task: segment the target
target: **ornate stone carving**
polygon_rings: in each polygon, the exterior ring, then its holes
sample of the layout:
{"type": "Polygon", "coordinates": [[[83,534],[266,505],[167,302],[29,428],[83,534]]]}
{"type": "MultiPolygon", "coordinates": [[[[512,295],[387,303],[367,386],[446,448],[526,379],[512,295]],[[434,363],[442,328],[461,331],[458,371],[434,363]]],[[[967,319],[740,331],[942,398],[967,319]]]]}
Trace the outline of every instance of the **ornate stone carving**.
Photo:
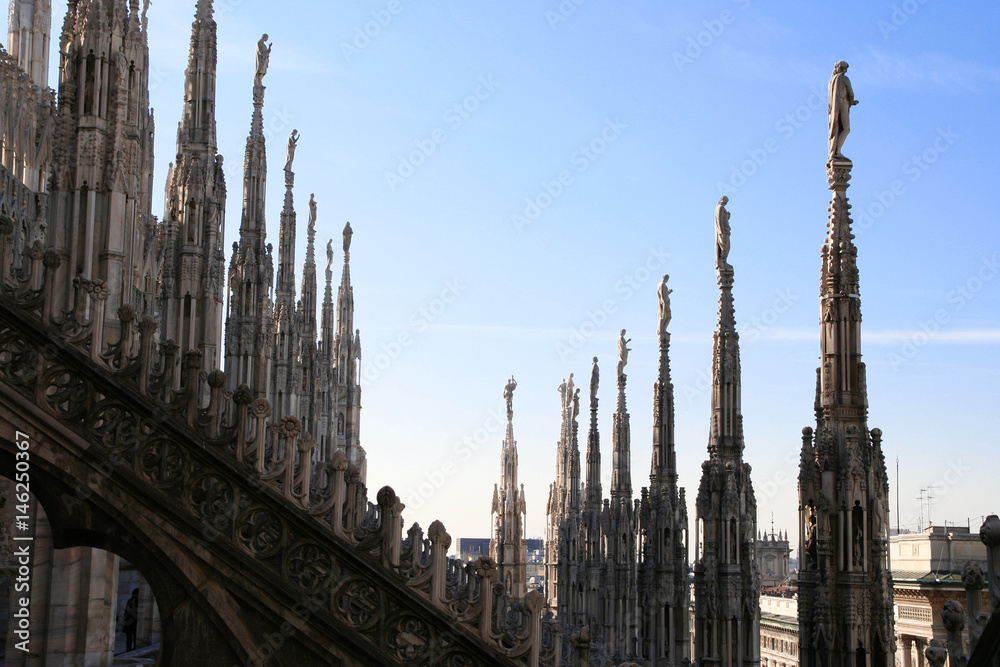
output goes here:
{"type": "Polygon", "coordinates": [[[96,406],[90,419],[90,432],[95,441],[111,451],[120,451],[133,448],[137,445],[142,436],[139,419],[132,411],[110,400],[96,406]]]}
{"type": "Polygon", "coordinates": [[[210,474],[201,476],[193,481],[189,495],[191,506],[195,513],[215,528],[221,530],[228,524],[228,518],[233,512],[235,493],[232,484],[216,475],[210,474]]]}
{"type": "Polygon", "coordinates": [[[849,65],[843,61],[839,61],[835,65],[829,85],[828,113],[829,117],[829,158],[832,160],[836,158],[843,158],[841,151],[844,142],[850,131],[850,108],[859,103],[854,97],[852,86],[846,74],[849,65]]]}
{"type": "Polygon", "coordinates": [[[335,597],[335,607],[346,621],[353,626],[360,628],[367,627],[381,615],[382,602],[381,595],[371,583],[363,579],[353,579],[344,584],[335,597]]]}
{"type": "Polygon", "coordinates": [[[49,410],[61,418],[69,420],[74,420],[84,414],[88,405],[91,393],[91,388],[88,382],[79,374],[65,367],[58,367],[44,375],[42,382],[45,404],[49,410]]]}
{"type": "Polygon", "coordinates": [[[303,543],[291,549],[287,560],[286,571],[290,579],[302,588],[308,590],[314,590],[325,584],[329,579],[332,573],[333,565],[330,554],[325,550],[317,545],[310,543],[303,543]]]}
{"type": "Polygon", "coordinates": [[[428,651],[431,634],[427,624],[416,616],[403,616],[390,623],[386,632],[387,647],[396,658],[403,661],[416,661],[423,657],[428,651]]]}
{"type": "Polygon", "coordinates": [[[187,457],[186,453],[181,446],[169,439],[154,439],[144,444],[139,450],[137,457],[139,471],[155,486],[162,487],[170,487],[181,481],[187,457]]]}
{"type": "Polygon", "coordinates": [[[280,549],[284,535],[284,523],[268,509],[255,508],[244,514],[239,521],[238,538],[239,543],[248,551],[257,558],[266,558],[272,556],[280,549]]]}

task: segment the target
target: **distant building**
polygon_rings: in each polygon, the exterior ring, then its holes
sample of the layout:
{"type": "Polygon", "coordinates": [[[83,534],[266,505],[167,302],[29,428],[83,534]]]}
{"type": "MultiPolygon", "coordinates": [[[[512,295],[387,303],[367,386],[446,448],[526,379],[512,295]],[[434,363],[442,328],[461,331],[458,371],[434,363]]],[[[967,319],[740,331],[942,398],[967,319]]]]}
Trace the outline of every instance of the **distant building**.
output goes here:
{"type": "Polygon", "coordinates": [[[791,552],[787,531],[775,533],[772,527],[772,532],[758,536],[757,549],[757,564],[761,579],[762,592],[778,593],[781,588],[788,587],[790,583],[791,570],[789,557],[791,552]]]}
{"type": "Polygon", "coordinates": [[[459,538],[455,540],[456,557],[464,562],[473,561],[479,558],[490,554],[489,548],[490,542],[490,538],[459,538]]]}
{"type": "MultiPolygon", "coordinates": [[[[987,565],[987,549],[977,532],[972,532],[966,527],[931,526],[925,531],[889,536],[889,549],[893,585],[895,638],[897,647],[896,664],[900,667],[925,667],[925,652],[933,639],[947,640],[947,634],[942,614],[945,602],[955,599],[965,605],[965,590],[961,576],[970,562],[987,565]]],[[[798,599],[796,595],[761,595],[761,667],[799,667],[798,626],[798,599]]],[[[969,646],[968,628],[962,631],[964,650],[968,654],[969,646]]],[[[986,588],[982,592],[982,609],[989,609],[986,588]]]]}
{"type": "MultiPolygon", "coordinates": [[[[890,536],[890,557],[896,607],[897,658],[901,667],[924,666],[924,651],[932,639],[946,640],[947,634],[942,617],[943,604],[950,600],[960,600],[964,606],[965,592],[962,581],[963,570],[971,561],[986,565],[987,551],[977,532],[971,532],[968,527],[955,527],[931,526],[926,531],[890,536]]],[[[968,649],[968,628],[963,631],[963,642],[968,649]]],[[[984,589],[983,608],[987,610],[988,604],[984,589]]]]}
{"type": "Polygon", "coordinates": [[[793,596],[786,597],[761,594],[760,599],[760,667],[799,667],[798,627],[798,608],[797,599],[793,596]]]}

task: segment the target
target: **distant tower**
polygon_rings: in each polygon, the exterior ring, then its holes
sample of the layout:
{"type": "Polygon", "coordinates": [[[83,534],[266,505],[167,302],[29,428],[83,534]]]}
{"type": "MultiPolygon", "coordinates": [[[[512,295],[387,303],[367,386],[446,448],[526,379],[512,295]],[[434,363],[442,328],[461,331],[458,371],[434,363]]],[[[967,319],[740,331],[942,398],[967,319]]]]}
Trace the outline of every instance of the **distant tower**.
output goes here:
{"type": "Polygon", "coordinates": [[[789,557],[791,551],[787,535],[780,531],[776,532],[772,529],[770,533],[765,532],[762,538],[758,540],[757,551],[758,569],[761,574],[761,583],[762,589],[766,589],[788,585],[790,576],[789,557]]]}
{"type": "Polygon", "coordinates": [[[560,436],[557,447],[556,480],[550,487],[547,509],[548,524],[545,548],[546,564],[545,582],[547,597],[566,629],[572,627],[582,618],[582,599],[580,581],[583,566],[579,538],[581,511],[581,466],[578,436],[579,391],[571,376],[559,386],[561,414],[560,436]]]}
{"type": "Polygon", "coordinates": [[[334,428],[333,439],[336,446],[345,450],[349,462],[358,468],[364,481],[366,473],[366,454],[360,443],[360,417],[362,392],[360,384],[361,339],[359,330],[354,328],[354,301],[350,270],[350,250],[353,231],[348,221],[343,229],[343,244],[344,260],[341,283],[337,294],[337,317],[332,345],[333,361],[332,406],[333,413],[331,417],[334,428]]]}
{"type": "MultiPolygon", "coordinates": [[[[316,213],[316,202],[312,194],[309,201],[306,254],[301,285],[300,298],[297,305],[296,320],[300,344],[297,359],[300,374],[297,389],[299,393],[299,416],[302,421],[303,429],[321,442],[327,420],[322,418],[324,407],[320,399],[322,369],[317,344],[317,286],[315,257],[316,213]]],[[[318,452],[322,455],[322,447],[318,452]]]]}
{"type": "Polygon", "coordinates": [[[846,116],[855,99],[846,76],[847,63],[837,63],[830,85],[831,145],[826,177],[833,193],[829,209],[828,232],[822,249],[820,362],[815,401],[816,429],[803,428],[799,480],[800,542],[801,557],[798,584],[801,667],[886,667],[894,663],[893,601],[887,550],[888,481],[879,429],[868,430],[865,365],[861,361],[861,318],[857,261],[846,192],[853,163],[839,153],[849,125],[846,116]]]}
{"type": "Polygon", "coordinates": [[[759,664],[759,577],[756,564],[756,503],[750,476],[750,466],[743,462],[744,439],[742,427],[740,361],[732,293],[734,273],[728,262],[729,244],[729,214],[723,197],[716,210],[716,269],[721,291],[717,330],[714,336],[712,385],[712,415],[708,447],[709,459],[702,464],[703,472],[696,504],[697,534],[695,573],[695,661],[700,665],[718,665],[722,667],[749,667],[759,664]]]}
{"type": "Polygon", "coordinates": [[[222,166],[222,156],[217,153],[216,124],[215,114],[217,49],[217,29],[211,0],[199,0],[193,24],[188,66],[185,75],[185,106],[178,129],[176,161],[168,172],[161,237],[160,340],[174,340],[182,353],[195,349],[202,351],[202,370],[211,371],[221,367],[219,347],[222,329],[225,259],[222,247],[226,196],[226,187],[222,166]]]}
{"type": "Polygon", "coordinates": [[[293,131],[288,140],[288,153],[284,170],[285,190],[283,206],[280,216],[277,277],[275,282],[274,343],[274,357],[271,372],[269,398],[277,415],[300,417],[299,395],[301,390],[300,374],[302,370],[299,364],[300,343],[295,300],[295,271],[296,215],[293,196],[294,180],[292,161],[297,132],[293,131]]]}
{"type": "Polygon", "coordinates": [[[10,0],[9,15],[8,52],[22,70],[29,75],[31,81],[43,89],[48,86],[49,62],[49,50],[51,30],[51,0],[10,0]]]}
{"type": "Polygon", "coordinates": [[[112,329],[117,327],[118,307],[128,303],[140,313],[153,311],[156,288],[156,224],[150,213],[153,158],[153,120],[148,101],[148,49],[144,15],[140,16],[138,0],[69,0],[60,43],[61,55],[53,186],[49,206],[48,246],[61,258],[54,281],[62,287],[62,305],[68,309],[74,305],[78,279],[106,284],[105,321],[112,329]]]}
{"type": "MultiPolygon", "coordinates": [[[[4,97],[0,110],[0,168],[12,177],[11,189],[19,191],[18,182],[28,190],[22,195],[10,194],[3,206],[5,219],[0,226],[11,225],[12,268],[20,269],[27,253],[40,258],[47,248],[46,231],[49,227],[49,195],[51,168],[54,163],[54,143],[56,123],[55,95],[47,86],[51,11],[50,0],[11,0],[9,10],[9,57],[4,57],[0,66],[0,82],[4,97]]],[[[72,306],[65,302],[70,295],[68,289],[55,293],[62,303],[46,302],[49,317],[57,320],[63,317],[63,311],[72,306]]],[[[64,264],[68,255],[64,248],[59,259],[64,264]]]]}
{"type": "Polygon", "coordinates": [[[581,520],[580,545],[583,552],[584,567],[583,582],[583,603],[584,615],[578,623],[597,629],[603,624],[603,607],[601,583],[605,551],[601,532],[602,528],[602,496],[600,435],[598,429],[598,402],[599,374],[598,359],[594,356],[590,384],[590,423],[588,435],[586,460],[587,468],[584,505],[581,520]]]}
{"type": "Polygon", "coordinates": [[[618,392],[616,408],[613,417],[612,477],[609,502],[605,503],[602,521],[605,538],[606,560],[606,573],[602,596],[604,603],[604,629],[609,654],[616,659],[638,655],[637,560],[639,522],[638,501],[633,504],[630,465],[630,425],[625,396],[626,375],[624,371],[630,349],[623,329],[620,334],[618,348],[617,383],[618,392]]]}
{"type": "MultiPolygon", "coordinates": [[[[266,244],[265,206],[266,174],[266,152],[262,112],[265,90],[262,81],[266,68],[266,56],[263,69],[258,61],[253,90],[253,116],[245,153],[242,215],[239,242],[234,242],[229,271],[229,311],[226,323],[226,362],[227,388],[231,391],[244,384],[248,386],[255,398],[267,398],[274,338],[272,294],[273,278],[273,261],[271,245],[266,244]]],[[[259,55],[266,40],[264,35],[258,44],[259,55]]]]}
{"type": "Polygon", "coordinates": [[[495,485],[492,504],[493,534],[490,543],[490,554],[497,564],[499,581],[510,601],[521,601],[526,593],[526,581],[527,547],[524,535],[525,502],[523,485],[518,486],[518,459],[516,443],[513,436],[512,417],[512,398],[516,383],[512,377],[506,385],[504,392],[507,409],[507,426],[501,454],[501,480],[499,486],[495,485]]]}
{"type": "Polygon", "coordinates": [[[674,432],[674,394],[670,376],[669,353],[670,334],[667,330],[670,317],[669,292],[665,275],[660,288],[660,321],[659,334],[660,352],[658,374],[654,387],[653,449],[648,490],[644,489],[640,515],[642,542],[642,558],[639,568],[639,602],[642,613],[641,635],[643,639],[642,655],[653,665],[680,665],[690,660],[689,590],[687,556],[688,521],[684,489],[678,489],[674,432]]]}

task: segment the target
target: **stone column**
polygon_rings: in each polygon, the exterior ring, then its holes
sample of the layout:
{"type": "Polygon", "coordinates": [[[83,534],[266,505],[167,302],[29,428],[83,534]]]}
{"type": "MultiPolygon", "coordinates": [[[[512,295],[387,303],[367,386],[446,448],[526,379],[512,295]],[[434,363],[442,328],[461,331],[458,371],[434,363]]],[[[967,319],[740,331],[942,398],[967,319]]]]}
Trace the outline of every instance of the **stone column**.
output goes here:
{"type": "Polygon", "coordinates": [[[912,640],[910,636],[900,636],[902,649],[902,667],[912,667],[912,640]]]}
{"type": "Polygon", "coordinates": [[[918,667],[925,667],[925,649],[927,645],[927,641],[923,638],[913,638],[916,645],[918,662],[918,667]]]}

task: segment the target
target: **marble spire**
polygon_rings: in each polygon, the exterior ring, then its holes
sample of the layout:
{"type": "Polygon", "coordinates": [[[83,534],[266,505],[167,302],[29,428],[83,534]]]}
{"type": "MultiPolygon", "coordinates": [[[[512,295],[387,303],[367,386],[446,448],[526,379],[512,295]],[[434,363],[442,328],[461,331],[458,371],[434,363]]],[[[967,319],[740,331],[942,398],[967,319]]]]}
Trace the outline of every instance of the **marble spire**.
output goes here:
{"type": "Polygon", "coordinates": [[[853,164],[840,152],[850,127],[849,111],[857,102],[846,74],[847,63],[836,63],[829,87],[830,154],[825,168],[831,196],[826,237],[821,251],[820,320],[820,353],[815,402],[816,429],[803,428],[799,475],[800,551],[802,555],[798,583],[802,667],[848,667],[862,660],[870,667],[886,667],[893,664],[895,652],[893,597],[888,559],[888,481],[879,428],[869,430],[865,364],[861,360],[861,317],[859,275],[847,193],[853,164]]]}
{"type": "Polygon", "coordinates": [[[740,401],[741,385],[739,346],[732,292],[735,272],[728,260],[730,245],[728,199],[723,196],[716,208],[716,271],[720,292],[718,318],[713,347],[711,417],[707,459],[702,466],[703,472],[696,504],[696,511],[699,534],[696,540],[695,585],[695,661],[699,664],[718,663],[732,667],[752,667],[759,664],[759,575],[756,562],[756,503],[750,476],[750,466],[743,461],[744,444],[740,401]]]}

